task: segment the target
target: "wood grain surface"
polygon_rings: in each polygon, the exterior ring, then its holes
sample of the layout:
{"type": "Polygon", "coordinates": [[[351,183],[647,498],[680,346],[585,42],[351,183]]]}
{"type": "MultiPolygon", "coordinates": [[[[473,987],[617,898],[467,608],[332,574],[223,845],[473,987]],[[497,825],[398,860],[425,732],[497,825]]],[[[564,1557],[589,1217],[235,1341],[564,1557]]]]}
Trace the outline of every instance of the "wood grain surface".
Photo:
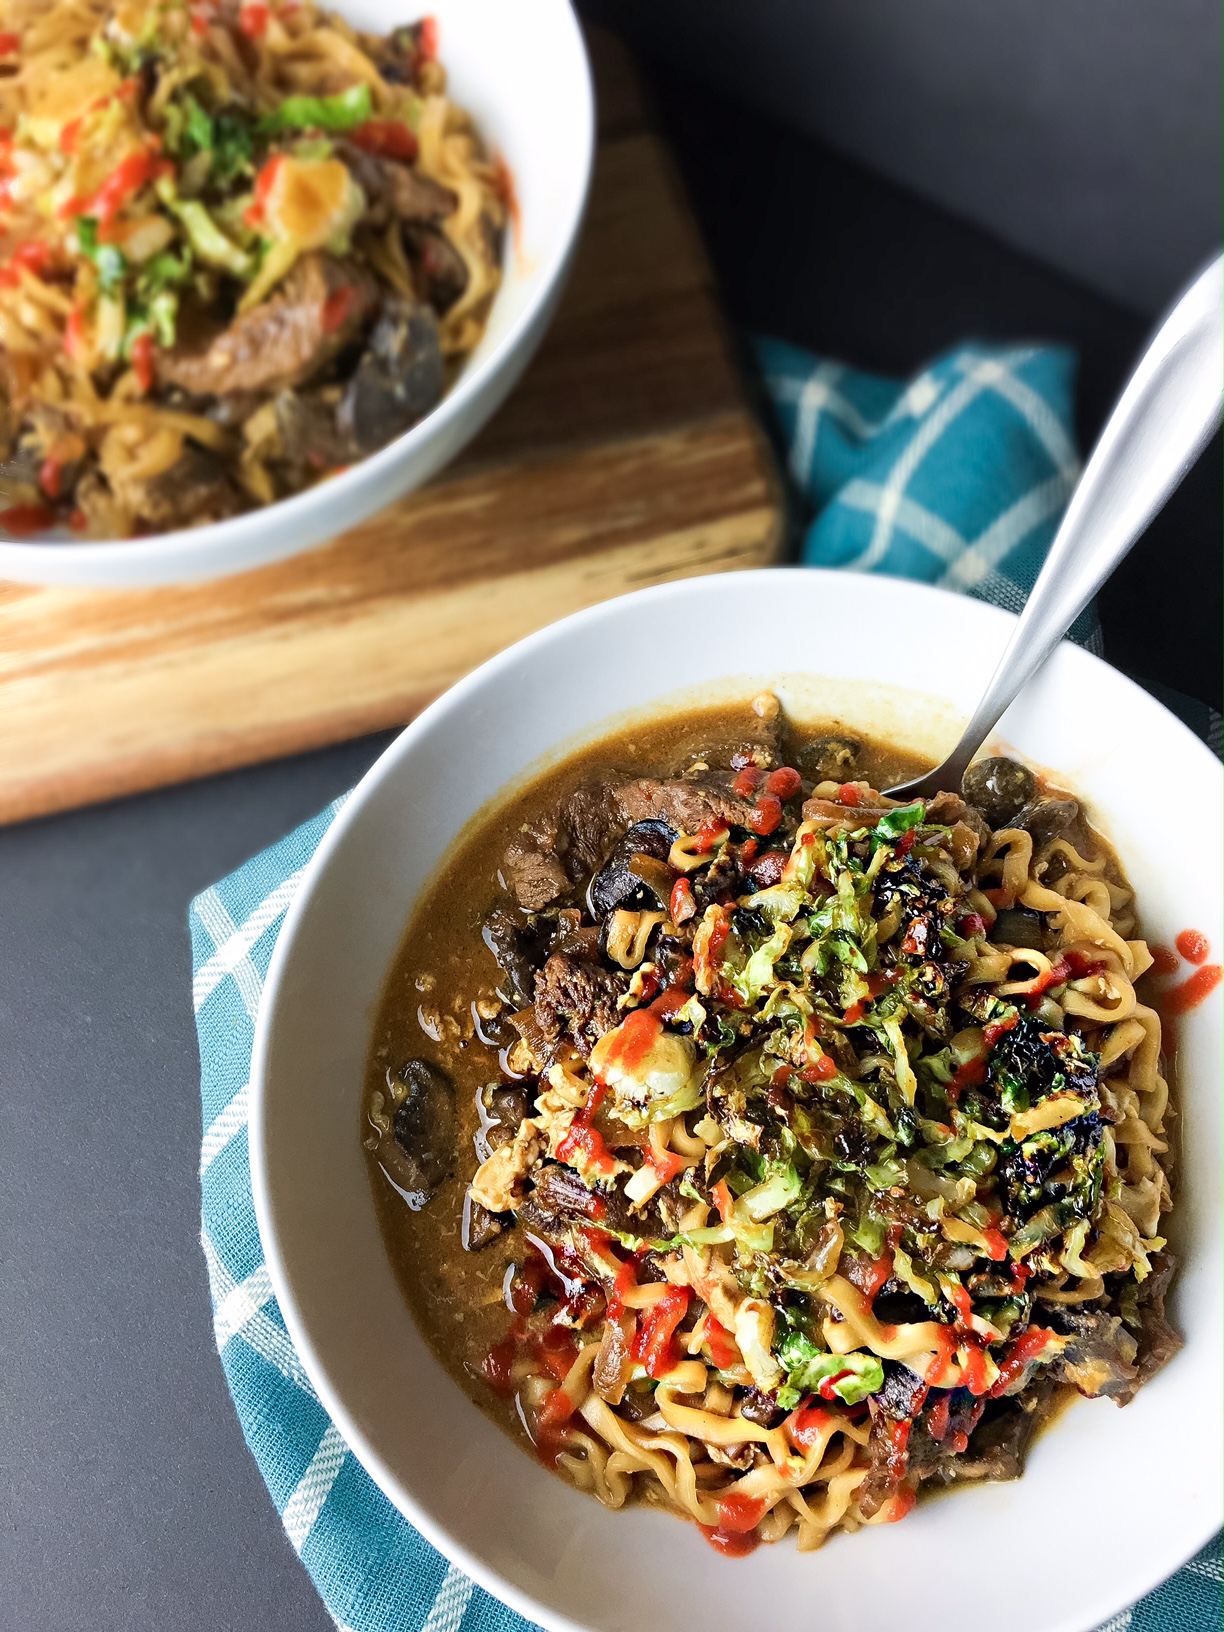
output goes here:
{"type": "Polygon", "coordinates": [[[633,71],[612,40],[597,33],[591,40],[600,105],[600,139],[589,214],[571,283],[549,336],[515,392],[483,433],[441,477],[323,548],[254,572],[210,583],[132,591],[41,589],[0,583],[0,821],[9,822],[317,746],[404,721],[459,676],[514,640],[571,611],[650,583],[768,564],[779,556],[782,528],[780,497],[765,440],[747,404],[715,302],[707,261],[661,146],[646,124],[633,71]]]}

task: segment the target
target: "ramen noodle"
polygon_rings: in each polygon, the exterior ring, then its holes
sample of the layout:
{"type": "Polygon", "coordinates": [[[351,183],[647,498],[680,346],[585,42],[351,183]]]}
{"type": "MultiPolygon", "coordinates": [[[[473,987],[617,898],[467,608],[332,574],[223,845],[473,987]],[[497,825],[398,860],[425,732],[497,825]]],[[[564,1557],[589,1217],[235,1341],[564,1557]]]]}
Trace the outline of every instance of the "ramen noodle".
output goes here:
{"type": "Polygon", "coordinates": [[[733,1556],[794,1531],[803,1550],[833,1532],[902,1519],[922,1486],[1019,1477],[1030,1439],[1069,1390],[1126,1403],[1179,1345],[1162,1309],[1173,1266],[1166,1244],[1170,1110],[1158,1019],[1139,984],[1151,962],[1119,864],[1075,801],[1006,758],[973,766],[960,793],[900,803],[877,792],[918,768],[890,749],[788,728],[768,693],[747,713],[692,718],[596,746],[506,805],[463,845],[418,908],[383,1006],[364,1109],[364,1134],[388,1240],[427,1335],[468,1391],[565,1477],[612,1509],[644,1499],[695,1521],[718,1549],[733,1556]]]}
{"type": "Polygon", "coordinates": [[[309,3],[158,0],[4,0],[0,5],[0,481],[1,526],[20,535],[64,523],[92,537],[125,536],[215,521],[299,491],[383,446],[429,412],[481,337],[498,283],[509,185],[465,113],[449,100],[432,19],[371,36],[309,3]]]}

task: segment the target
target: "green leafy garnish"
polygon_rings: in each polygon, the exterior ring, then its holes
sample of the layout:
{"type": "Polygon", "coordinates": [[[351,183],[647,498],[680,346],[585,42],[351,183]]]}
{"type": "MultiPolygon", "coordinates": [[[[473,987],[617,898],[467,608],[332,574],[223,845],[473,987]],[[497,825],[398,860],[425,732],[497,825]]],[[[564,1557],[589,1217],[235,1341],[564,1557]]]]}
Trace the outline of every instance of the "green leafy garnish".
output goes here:
{"type": "Polygon", "coordinates": [[[128,271],[127,259],[116,245],[98,243],[98,223],[93,217],[81,216],[76,220],[76,236],[80,252],[93,262],[97,270],[99,287],[102,292],[109,293],[115,290],[122,282],[128,271]]]}
{"type": "Polygon", "coordinates": [[[275,112],[260,121],[260,131],[273,134],[292,129],[315,129],[335,133],[349,131],[368,121],[372,117],[373,104],[369,85],[363,82],[341,93],[323,97],[296,96],[285,99],[275,112]]]}
{"type": "Polygon", "coordinates": [[[882,1364],[876,1356],[856,1351],[843,1356],[821,1351],[811,1337],[802,1332],[792,1329],[782,1339],[777,1348],[777,1359],[787,1373],[787,1382],[778,1393],[779,1407],[791,1410],[805,1394],[819,1392],[821,1383],[834,1378],[827,1391],[846,1404],[853,1405],[882,1388],[884,1383],[882,1364]]]}

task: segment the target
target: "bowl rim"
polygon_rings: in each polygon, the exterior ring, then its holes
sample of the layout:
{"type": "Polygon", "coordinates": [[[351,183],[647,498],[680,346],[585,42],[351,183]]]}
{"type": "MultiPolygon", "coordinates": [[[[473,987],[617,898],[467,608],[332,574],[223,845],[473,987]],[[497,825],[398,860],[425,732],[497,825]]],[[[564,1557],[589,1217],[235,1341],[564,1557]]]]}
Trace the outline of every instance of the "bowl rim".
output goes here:
{"type": "Polygon", "coordinates": [[[0,533],[0,580],[72,587],[146,587],[241,573],[323,545],[349,526],[356,526],[391,500],[365,496],[389,478],[398,465],[442,437],[489,392],[487,411],[442,464],[448,464],[502,403],[496,387],[517,362],[526,363],[542,336],[542,325],[570,267],[589,199],[596,137],[595,97],[589,55],[577,14],[569,0],[533,0],[553,12],[558,35],[573,49],[577,116],[568,138],[577,149],[580,180],[560,231],[541,262],[533,289],[510,329],[475,367],[465,369],[436,407],[396,439],[322,484],[227,520],[136,537],[92,542],[23,540],[0,533]],[[303,546],[296,542],[295,533],[316,507],[323,491],[335,505],[348,497],[355,519],[303,546]],[[244,529],[251,532],[249,560],[211,565],[212,556],[223,556],[244,529]],[[279,540],[258,545],[258,536],[275,528],[279,540]]]}
{"type": "MultiPolygon", "coordinates": [[[[390,1502],[435,1549],[499,1601],[552,1632],[590,1632],[590,1628],[516,1586],[435,1520],[400,1480],[353,1417],[314,1346],[283,1259],[275,1225],[266,1150],[266,1090],[273,1020],[294,942],[318,885],[366,804],[439,719],[512,667],[528,661],[562,632],[580,630],[631,602],[683,600],[695,581],[682,579],[633,591],[581,609],[530,633],[469,672],[425,707],[382,752],[350,792],[305,868],[273,949],[256,1018],[250,1073],[249,1162],[256,1221],[272,1287],[291,1339],[329,1417],[351,1451],[390,1502]]],[[[1160,712],[1187,749],[1223,778],[1224,768],[1204,742],[1153,695],[1094,653],[1063,639],[1075,662],[1107,669],[1113,681],[1160,712]]],[[[1203,1522],[1179,1546],[1171,1562],[1162,1555],[1157,1575],[1139,1596],[1152,1591],[1198,1552],[1222,1528],[1224,1497],[1202,1503],[1203,1522]]],[[[961,605],[968,599],[981,615],[996,621],[1002,634],[1014,627],[1018,614],[936,586],[880,575],[890,591],[961,605]]],[[[718,579],[777,581],[779,572],[816,582],[845,580],[845,571],[787,565],[716,575],[718,579]]],[[[1125,1609],[1130,1597],[1106,1612],[1111,1615],[1125,1609]]]]}

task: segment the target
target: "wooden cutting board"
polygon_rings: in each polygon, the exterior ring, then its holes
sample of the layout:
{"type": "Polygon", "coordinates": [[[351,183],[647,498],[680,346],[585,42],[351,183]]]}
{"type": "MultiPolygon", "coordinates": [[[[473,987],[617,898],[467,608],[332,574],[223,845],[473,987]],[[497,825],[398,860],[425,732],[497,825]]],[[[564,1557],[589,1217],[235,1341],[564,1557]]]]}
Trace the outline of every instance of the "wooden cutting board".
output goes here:
{"type": "Polygon", "coordinates": [[[771,563],[780,554],[783,510],[767,446],[746,400],[714,298],[710,269],[663,150],[650,130],[630,62],[610,35],[591,33],[600,109],[600,137],[589,213],[571,284],[544,345],[512,397],[476,441],[438,480],[319,550],[249,573],[210,583],[135,591],[41,589],[0,583],[0,822],[10,822],[314,747],[404,722],[464,672],[530,631],[579,608],[647,584],[771,563]]]}

